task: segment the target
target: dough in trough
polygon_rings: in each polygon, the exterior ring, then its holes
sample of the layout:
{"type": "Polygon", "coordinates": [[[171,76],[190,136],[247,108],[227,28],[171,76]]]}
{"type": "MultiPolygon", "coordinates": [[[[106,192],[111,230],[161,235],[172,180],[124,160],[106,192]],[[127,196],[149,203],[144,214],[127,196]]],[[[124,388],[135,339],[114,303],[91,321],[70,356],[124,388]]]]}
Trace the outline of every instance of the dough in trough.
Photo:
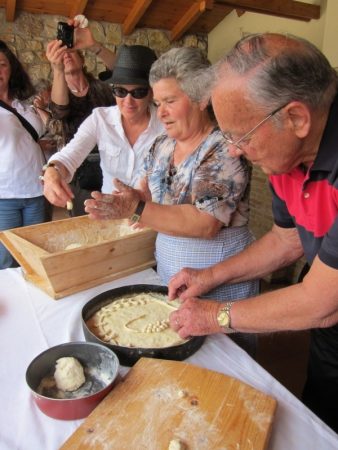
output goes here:
{"type": "Polygon", "coordinates": [[[54,378],[56,383],[57,388],[64,391],[74,391],[76,390],[85,383],[85,379],[84,372],[83,368],[81,364],[76,358],[72,357],[61,357],[56,362],[56,369],[54,374],[54,378]]]}
{"type": "Polygon", "coordinates": [[[72,243],[66,246],[65,249],[65,250],[69,250],[78,248],[82,246],[82,244],[80,243],[75,243],[77,242],[73,243],[72,243]]]}
{"type": "Polygon", "coordinates": [[[187,447],[183,441],[176,439],[174,439],[170,441],[169,445],[168,450],[186,450],[187,448],[187,447]]]}

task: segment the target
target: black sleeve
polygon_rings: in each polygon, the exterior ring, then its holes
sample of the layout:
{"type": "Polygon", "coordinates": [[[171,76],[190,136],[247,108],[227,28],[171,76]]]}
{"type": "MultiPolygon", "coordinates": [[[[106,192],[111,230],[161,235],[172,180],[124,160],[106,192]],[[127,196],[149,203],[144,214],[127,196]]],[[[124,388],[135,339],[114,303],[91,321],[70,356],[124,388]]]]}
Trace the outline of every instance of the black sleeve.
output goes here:
{"type": "Polygon", "coordinates": [[[275,224],[283,228],[295,228],[295,223],[292,216],[290,215],[286,204],[276,193],[271,183],[270,184],[270,188],[272,192],[272,210],[275,224]]]}

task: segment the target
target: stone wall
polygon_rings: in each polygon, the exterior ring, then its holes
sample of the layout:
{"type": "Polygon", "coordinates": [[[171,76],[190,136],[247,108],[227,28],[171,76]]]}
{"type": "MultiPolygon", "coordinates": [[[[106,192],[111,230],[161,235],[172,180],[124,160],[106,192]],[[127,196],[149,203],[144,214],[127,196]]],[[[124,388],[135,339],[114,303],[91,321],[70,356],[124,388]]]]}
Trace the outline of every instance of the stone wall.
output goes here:
{"type": "MultiPolygon", "coordinates": [[[[67,21],[66,17],[40,14],[19,13],[14,22],[6,22],[4,9],[0,9],[0,38],[6,42],[18,57],[28,71],[33,81],[35,81],[41,78],[50,79],[51,75],[51,69],[48,61],[45,56],[45,49],[48,42],[56,38],[57,21],[67,21]]],[[[113,51],[122,44],[137,44],[149,46],[159,55],[174,46],[187,46],[200,47],[207,55],[207,35],[186,35],[180,40],[173,43],[170,42],[165,31],[150,29],[136,29],[130,36],[122,36],[121,25],[103,22],[90,21],[90,27],[96,40],[100,42],[113,51]]],[[[105,69],[101,61],[88,51],[85,54],[85,62],[87,69],[95,75],[105,69]]]]}

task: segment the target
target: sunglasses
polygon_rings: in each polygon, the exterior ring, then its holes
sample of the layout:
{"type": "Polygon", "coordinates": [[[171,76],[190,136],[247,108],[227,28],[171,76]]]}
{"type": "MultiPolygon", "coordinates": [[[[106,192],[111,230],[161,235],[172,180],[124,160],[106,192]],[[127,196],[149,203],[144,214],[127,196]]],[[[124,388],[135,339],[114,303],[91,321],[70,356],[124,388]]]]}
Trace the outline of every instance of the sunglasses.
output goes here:
{"type": "Polygon", "coordinates": [[[128,90],[122,87],[113,87],[112,89],[113,95],[120,98],[124,98],[129,94],[135,99],[140,99],[145,98],[148,94],[149,91],[149,87],[136,88],[131,90],[128,90]]]}

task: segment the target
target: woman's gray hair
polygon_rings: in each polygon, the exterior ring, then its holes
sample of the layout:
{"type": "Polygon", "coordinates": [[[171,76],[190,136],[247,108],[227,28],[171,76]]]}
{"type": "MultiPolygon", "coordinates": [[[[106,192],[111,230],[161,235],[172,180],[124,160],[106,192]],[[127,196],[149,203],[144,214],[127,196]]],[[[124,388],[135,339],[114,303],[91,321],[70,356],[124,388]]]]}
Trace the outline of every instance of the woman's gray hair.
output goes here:
{"type": "Polygon", "coordinates": [[[160,56],[153,64],[150,71],[149,78],[150,85],[152,88],[154,84],[164,78],[174,78],[178,83],[180,87],[193,102],[201,102],[205,96],[199,85],[192,82],[192,80],[196,78],[210,66],[210,63],[206,57],[200,49],[191,47],[183,47],[181,48],[173,48],[160,56]]]}
{"type": "Polygon", "coordinates": [[[241,76],[247,77],[247,85],[249,97],[257,103],[270,110],[293,101],[300,101],[305,103],[311,108],[315,109],[328,108],[331,104],[337,91],[337,74],[321,51],[308,41],[294,36],[265,33],[267,34],[257,34],[248,36],[239,41],[231,51],[213,67],[213,83],[217,83],[220,79],[225,78],[228,70],[241,76]]]}

